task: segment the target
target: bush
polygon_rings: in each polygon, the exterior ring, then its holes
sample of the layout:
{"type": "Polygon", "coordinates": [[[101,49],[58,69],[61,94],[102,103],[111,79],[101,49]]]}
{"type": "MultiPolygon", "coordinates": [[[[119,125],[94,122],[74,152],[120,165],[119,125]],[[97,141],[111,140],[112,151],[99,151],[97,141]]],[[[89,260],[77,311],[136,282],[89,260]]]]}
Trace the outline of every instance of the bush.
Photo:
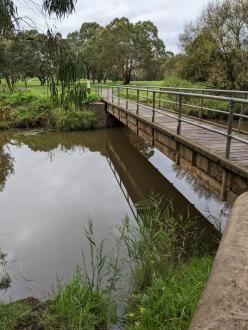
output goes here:
{"type": "Polygon", "coordinates": [[[35,102],[20,106],[9,111],[8,119],[11,123],[11,127],[23,127],[27,128],[34,127],[43,127],[51,125],[53,104],[49,99],[41,99],[36,100],[35,102]]]}
{"type": "Polygon", "coordinates": [[[54,112],[54,119],[56,128],[66,131],[77,130],[84,130],[92,128],[95,122],[95,115],[94,113],[90,111],[70,110],[66,111],[60,108],[57,108],[54,112]]]}

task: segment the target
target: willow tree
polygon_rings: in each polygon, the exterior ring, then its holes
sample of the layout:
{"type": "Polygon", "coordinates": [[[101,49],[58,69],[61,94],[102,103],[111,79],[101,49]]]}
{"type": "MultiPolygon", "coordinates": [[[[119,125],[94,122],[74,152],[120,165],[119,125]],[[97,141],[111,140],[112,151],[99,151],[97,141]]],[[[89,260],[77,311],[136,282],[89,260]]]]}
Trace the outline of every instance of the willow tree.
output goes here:
{"type": "MultiPolygon", "coordinates": [[[[0,35],[5,35],[11,33],[14,29],[20,18],[18,18],[18,7],[15,5],[13,0],[0,0],[0,35]]],[[[42,6],[45,12],[46,12],[50,15],[55,14],[59,18],[61,18],[68,14],[71,14],[75,9],[75,5],[78,0],[43,0],[42,6]]]]}
{"type": "MultiPolygon", "coordinates": [[[[16,39],[16,29],[19,25],[19,21],[22,19],[18,17],[18,7],[15,5],[13,0],[0,0],[0,72],[2,76],[7,82],[10,92],[13,92],[13,71],[15,68],[14,63],[15,62],[11,61],[12,55],[10,51],[12,44],[16,39]]],[[[58,18],[62,18],[66,15],[71,14],[75,9],[75,5],[78,0],[43,0],[42,5],[43,10],[50,15],[55,14],[58,18]]],[[[44,81],[44,74],[41,80],[44,81]]]]}

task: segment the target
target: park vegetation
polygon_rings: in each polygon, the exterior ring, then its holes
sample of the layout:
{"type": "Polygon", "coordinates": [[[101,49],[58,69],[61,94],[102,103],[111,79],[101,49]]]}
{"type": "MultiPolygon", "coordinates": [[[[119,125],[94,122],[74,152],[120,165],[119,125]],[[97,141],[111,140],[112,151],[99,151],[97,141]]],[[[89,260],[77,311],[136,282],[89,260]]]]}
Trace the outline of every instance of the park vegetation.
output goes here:
{"type": "MultiPolygon", "coordinates": [[[[90,245],[92,270],[87,269],[83,266],[78,268],[67,283],[59,283],[56,293],[45,302],[31,298],[7,304],[0,304],[0,325],[2,330],[21,329],[36,327],[43,329],[107,329],[118,320],[116,310],[122,296],[120,289],[122,281],[126,278],[123,263],[128,264],[130,269],[129,281],[130,289],[125,296],[125,311],[121,317],[122,329],[144,329],[187,329],[189,325],[201,293],[207,281],[218,243],[210,245],[203,240],[204,232],[197,224],[197,218],[175,216],[172,205],[167,203],[159,196],[151,196],[148,200],[137,205],[138,215],[135,224],[126,217],[118,228],[119,234],[116,239],[115,258],[104,255],[104,242],[96,243],[94,232],[93,222],[90,221],[85,233],[90,245]],[[125,259],[120,256],[120,251],[123,247],[127,251],[125,259]]],[[[217,233],[213,240],[220,239],[217,233]]],[[[8,277],[3,272],[2,279],[8,277]]],[[[11,280],[6,284],[11,286],[11,280]]]]}
{"type": "MultiPolygon", "coordinates": [[[[157,27],[150,21],[132,23],[126,18],[117,18],[104,27],[95,22],[83,23],[78,31],[72,32],[64,39],[60,33],[54,34],[49,30],[47,34],[40,33],[36,30],[23,31],[18,29],[21,19],[12,0],[0,0],[0,76],[2,91],[0,95],[0,128],[21,127],[50,127],[64,130],[87,129],[94,125],[94,115],[86,109],[85,105],[96,100],[87,90],[84,79],[89,79],[95,82],[120,81],[124,84],[128,84],[133,80],[162,80],[166,77],[165,84],[175,84],[179,87],[210,86],[225,88],[248,89],[247,49],[248,5],[246,0],[223,0],[211,1],[197,20],[187,25],[180,39],[183,52],[176,55],[166,50],[164,43],[159,37],[157,27]],[[39,79],[40,85],[47,90],[46,96],[37,95],[28,90],[29,80],[34,78],[39,79]],[[20,81],[24,82],[27,90],[20,90],[20,81]]],[[[132,224],[129,219],[125,219],[120,230],[122,242],[127,250],[131,269],[131,291],[127,301],[127,306],[123,320],[123,327],[129,330],[140,329],[187,329],[200,295],[207,281],[217,246],[211,250],[204,242],[203,233],[197,229],[196,219],[175,217],[172,206],[162,207],[161,201],[154,198],[142,205],[136,223],[132,224]]],[[[37,327],[41,329],[107,329],[116,320],[116,301],[112,294],[116,291],[116,279],[121,280],[118,265],[112,261],[111,286],[107,289],[92,282],[84,271],[77,270],[69,282],[58,286],[57,292],[45,303],[32,298],[21,301],[0,305],[0,328],[8,330],[37,327]]],[[[43,10],[60,18],[74,12],[76,0],[43,0],[43,10]]],[[[12,283],[7,273],[3,273],[0,289],[5,290],[12,283]]],[[[100,273],[108,261],[102,254],[102,246],[95,251],[100,254],[100,273]]],[[[93,252],[96,247],[92,235],[88,236],[93,252]]],[[[1,265],[5,264],[5,254],[0,254],[1,265]]]]}
{"type": "Polygon", "coordinates": [[[166,63],[166,70],[171,74],[176,74],[188,80],[199,82],[207,82],[209,86],[213,86],[219,88],[247,90],[248,86],[248,78],[247,74],[248,70],[248,45],[247,41],[248,21],[248,2],[245,0],[219,0],[210,2],[197,20],[186,25],[184,32],[180,36],[181,45],[184,52],[173,57],[166,63]]]}

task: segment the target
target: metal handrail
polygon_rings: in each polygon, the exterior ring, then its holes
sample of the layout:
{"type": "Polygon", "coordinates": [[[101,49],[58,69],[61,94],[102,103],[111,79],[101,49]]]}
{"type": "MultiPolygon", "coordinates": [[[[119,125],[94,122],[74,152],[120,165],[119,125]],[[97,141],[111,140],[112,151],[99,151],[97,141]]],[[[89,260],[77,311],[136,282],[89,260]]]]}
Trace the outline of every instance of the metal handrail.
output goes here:
{"type": "MultiPolygon", "coordinates": [[[[137,85],[133,84],[132,86],[147,88],[156,88],[159,90],[165,90],[184,91],[195,91],[213,93],[233,94],[248,95],[248,91],[240,90],[232,90],[218,89],[204,88],[200,88],[182,87],[172,87],[168,86],[150,85],[137,85]]],[[[128,85],[123,85],[126,86],[128,85]]]]}
{"type": "MultiPolygon", "coordinates": [[[[168,91],[160,91],[155,89],[151,89],[150,88],[149,93],[154,93],[152,92],[158,93],[177,96],[175,95],[181,95],[187,97],[192,97],[209,99],[216,100],[224,101],[229,102],[233,100],[236,103],[244,104],[248,104],[248,100],[239,98],[228,97],[222,96],[217,96],[205,94],[189,93],[180,92],[168,91]]],[[[101,86],[105,88],[117,89],[119,88],[137,91],[138,90],[142,92],[147,92],[147,89],[136,87],[132,87],[124,85],[113,86],[99,85],[100,88],[101,86]]]]}
{"type": "MultiPolygon", "coordinates": [[[[97,91],[103,95],[103,89],[107,91],[107,98],[111,98],[113,104],[116,98],[119,106],[120,104],[120,100],[125,100],[127,111],[129,103],[136,104],[136,114],[139,115],[140,103],[144,109],[145,108],[152,112],[152,122],[155,123],[155,114],[158,113],[177,120],[177,135],[181,135],[181,130],[182,122],[223,136],[226,138],[226,151],[225,155],[226,159],[230,159],[231,145],[232,139],[248,145],[248,140],[245,139],[233,134],[233,128],[234,116],[239,117],[240,121],[244,118],[248,119],[248,116],[241,113],[235,113],[234,108],[235,104],[240,104],[244,105],[248,104],[248,100],[239,98],[192,93],[188,93],[171,91],[166,90],[146,89],[138,87],[124,86],[123,85],[115,86],[97,85],[97,91]],[[228,122],[227,131],[217,129],[191,121],[190,119],[186,119],[182,117],[184,106],[191,106],[200,109],[201,111],[206,110],[221,113],[228,116],[228,122]],[[157,101],[160,109],[162,99],[160,94],[164,94],[176,96],[176,116],[167,113],[159,109],[156,109],[156,103],[157,101]],[[216,100],[229,103],[229,110],[225,111],[216,109],[206,108],[203,103],[204,99],[216,100]],[[197,106],[183,103],[183,99],[187,97],[188,98],[195,97],[201,99],[201,106],[197,106]],[[140,94],[142,92],[147,92],[147,98],[152,99],[152,106],[142,104],[141,100],[142,98],[140,94]],[[130,91],[136,91],[135,95],[131,94],[132,96],[136,96],[136,101],[130,100],[130,91]],[[126,97],[121,97],[121,93],[123,89],[126,90],[126,97]],[[116,88],[118,91],[118,96],[114,96],[116,88]],[[152,93],[152,97],[149,97],[149,93],[152,93]],[[159,94],[159,100],[155,96],[159,94]]],[[[201,120],[201,113],[198,118],[201,120]]]]}

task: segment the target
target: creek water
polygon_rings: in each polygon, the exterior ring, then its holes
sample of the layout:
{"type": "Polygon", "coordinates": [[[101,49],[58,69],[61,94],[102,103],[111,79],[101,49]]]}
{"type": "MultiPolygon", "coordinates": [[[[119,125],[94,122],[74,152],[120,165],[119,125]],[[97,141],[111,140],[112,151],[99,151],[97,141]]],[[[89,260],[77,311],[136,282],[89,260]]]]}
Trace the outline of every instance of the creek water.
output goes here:
{"type": "Polygon", "coordinates": [[[114,227],[121,224],[123,218],[127,216],[134,222],[137,212],[134,204],[145,199],[152,193],[163,195],[166,200],[173,200],[175,214],[197,216],[198,225],[206,229],[206,241],[211,241],[216,218],[223,229],[229,210],[227,205],[219,201],[217,197],[206,189],[157,150],[150,147],[126,128],[113,128],[84,132],[57,132],[45,130],[29,130],[0,132],[0,249],[7,254],[7,265],[12,284],[5,294],[5,299],[17,299],[33,296],[45,299],[59,279],[67,280],[78,266],[82,265],[82,249],[85,256],[89,252],[87,240],[84,235],[84,229],[91,217],[97,242],[107,238],[106,250],[111,254],[112,248],[112,232],[114,227]]]}

